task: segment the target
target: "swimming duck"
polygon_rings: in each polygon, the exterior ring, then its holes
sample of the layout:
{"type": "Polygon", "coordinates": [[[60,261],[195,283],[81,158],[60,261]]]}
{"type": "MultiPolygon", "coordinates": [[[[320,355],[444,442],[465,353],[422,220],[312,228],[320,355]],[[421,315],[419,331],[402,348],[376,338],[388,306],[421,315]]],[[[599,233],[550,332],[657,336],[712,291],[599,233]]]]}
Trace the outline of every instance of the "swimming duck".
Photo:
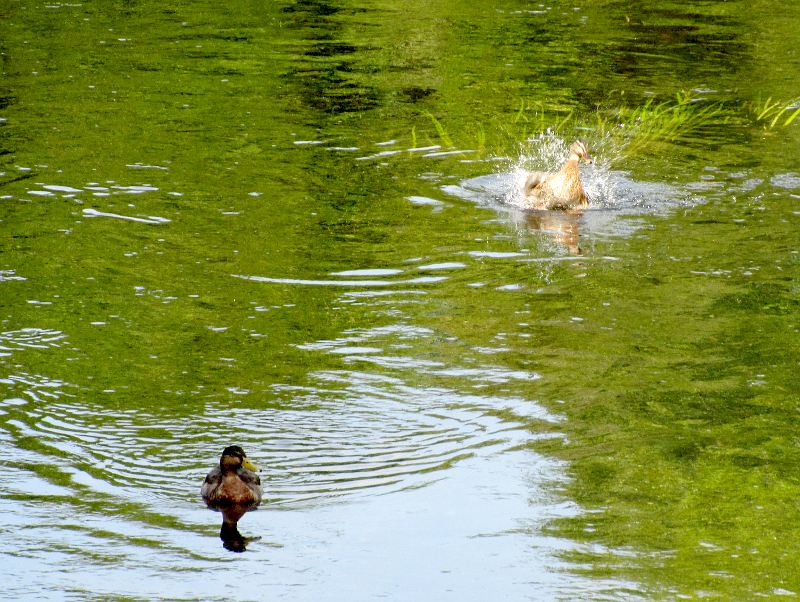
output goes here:
{"type": "Polygon", "coordinates": [[[590,165],[593,161],[585,142],[578,140],[570,146],[570,153],[566,161],[558,172],[533,172],[528,175],[523,188],[527,209],[548,210],[554,209],[571,210],[588,206],[588,199],[580,179],[579,162],[581,160],[590,165]]]}
{"type": "Polygon", "coordinates": [[[240,446],[234,445],[225,448],[221,454],[219,466],[212,469],[206,477],[201,489],[202,497],[208,507],[217,510],[235,507],[240,508],[242,512],[256,508],[260,504],[262,497],[262,489],[259,476],[255,473],[259,469],[247,457],[244,451],[240,446]]]}

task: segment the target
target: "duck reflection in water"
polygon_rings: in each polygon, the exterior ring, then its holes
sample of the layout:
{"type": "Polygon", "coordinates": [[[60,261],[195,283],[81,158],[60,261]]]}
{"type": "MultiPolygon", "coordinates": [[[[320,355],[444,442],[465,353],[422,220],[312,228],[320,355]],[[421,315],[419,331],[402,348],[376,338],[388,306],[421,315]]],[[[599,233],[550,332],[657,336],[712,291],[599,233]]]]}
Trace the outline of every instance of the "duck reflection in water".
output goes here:
{"type": "Polygon", "coordinates": [[[526,212],[524,218],[527,226],[531,229],[538,230],[550,236],[555,243],[566,247],[570,255],[581,255],[582,251],[580,247],[580,230],[579,219],[582,212],[535,210],[526,212]]]}
{"type": "Polygon", "coordinates": [[[226,549],[237,552],[244,552],[247,544],[261,537],[246,538],[238,532],[238,522],[245,513],[258,507],[262,498],[262,489],[257,466],[250,461],[241,447],[234,445],[225,448],[221,454],[219,466],[212,469],[206,477],[201,489],[202,498],[210,509],[222,512],[223,520],[220,532],[220,536],[226,549]]]}

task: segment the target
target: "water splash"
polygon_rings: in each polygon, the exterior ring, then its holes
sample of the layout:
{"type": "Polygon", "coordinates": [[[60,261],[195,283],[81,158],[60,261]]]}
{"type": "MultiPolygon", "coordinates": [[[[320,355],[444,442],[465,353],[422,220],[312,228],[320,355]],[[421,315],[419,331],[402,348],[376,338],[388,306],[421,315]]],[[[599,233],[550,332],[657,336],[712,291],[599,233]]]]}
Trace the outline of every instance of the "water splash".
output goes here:
{"type": "MultiPolygon", "coordinates": [[[[610,169],[619,151],[609,146],[607,140],[595,141],[589,138],[588,145],[594,159],[593,165],[581,165],[581,178],[590,202],[589,211],[611,211],[621,214],[639,214],[645,212],[657,212],[661,209],[686,203],[690,195],[676,187],[660,182],[644,182],[633,179],[628,171],[610,169]]],[[[552,133],[544,133],[529,140],[518,156],[507,160],[499,172],[462,181],[458,186],[449,185],[442,188],[447,192],[461,198],[496,207],[503,206],[525,211],[523,185],[530,171],[558,171],[569,154],[569,146],[574,141],[552,133]]]]}
{"type": "MultiPolygon", "coordinates": [[[[529,173],[533,171],[555,172],[559,170],[569,155],[569,148],[574,140],[564,138],[551,132],[546,132],[528,140],[519,157],[510,161],[507,170],[507,185],[502,196],[504,202],[512,206],[524,209],[524,184],[529,173]]],[[[610,161],[603,155],[596,152],[590,140],[588,146],[595,162],[592,166],[580,165],[583,184],[592,206],[605,208],[614,207],[618,201],[617,186],[618,182],[610,168],[610,161]]]]}

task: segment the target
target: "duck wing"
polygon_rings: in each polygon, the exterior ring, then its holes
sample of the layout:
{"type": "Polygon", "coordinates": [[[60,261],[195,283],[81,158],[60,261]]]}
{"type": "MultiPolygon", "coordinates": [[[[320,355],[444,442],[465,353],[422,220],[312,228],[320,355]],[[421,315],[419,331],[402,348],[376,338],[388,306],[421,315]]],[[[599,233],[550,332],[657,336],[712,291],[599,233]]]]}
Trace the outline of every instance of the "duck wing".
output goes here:
{"type": "Polygon", "coordinates": [[[213,495],[222,482],[222,470],[218,467],[214,467],[207,475],[201,487],[201,495],[204,501],[208,504],[213,499],[213,495]]]}
{"type": "Polygon", "coordinates": [[[237,475],[240,480],[250,491],[253,498],[252,507],[256,507],[260,504],[263,494],[263,490],[261,484],[261,480],[258,474],[249,470],[240,468],[237,472],[237,475]]]}
{"type": "Polygon", "coordinates": [[[254,472],[244,469],[240,469],[237,473],[239,477],[243,482],[249,486],[261,488],[261,481],[259,475],[254,472]]]}

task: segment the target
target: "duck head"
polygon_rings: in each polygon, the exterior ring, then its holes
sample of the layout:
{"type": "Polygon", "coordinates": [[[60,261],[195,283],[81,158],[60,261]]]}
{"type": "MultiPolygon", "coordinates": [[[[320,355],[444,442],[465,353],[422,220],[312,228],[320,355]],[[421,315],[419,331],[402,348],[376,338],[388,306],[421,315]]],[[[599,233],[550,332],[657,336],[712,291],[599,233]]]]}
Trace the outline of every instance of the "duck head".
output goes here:
{"type": "Polygon", "coordinates": [[[570,150],[569,160],[582,161],[588,164],[593,164],[593,159],[588,150],[588,148],[585,142],[581,140],[577,140],[571,145],[570,150]]]}
{"type": "Polygon", "coordinates": [[[220,465],[223,471],[229,470],[235,472],[240,466],[253,472],[258,472],[259,470],[257,466],[247,458],[246,454],[240,446],[234,445],[225,448],[221,454],[220,465]]]}

